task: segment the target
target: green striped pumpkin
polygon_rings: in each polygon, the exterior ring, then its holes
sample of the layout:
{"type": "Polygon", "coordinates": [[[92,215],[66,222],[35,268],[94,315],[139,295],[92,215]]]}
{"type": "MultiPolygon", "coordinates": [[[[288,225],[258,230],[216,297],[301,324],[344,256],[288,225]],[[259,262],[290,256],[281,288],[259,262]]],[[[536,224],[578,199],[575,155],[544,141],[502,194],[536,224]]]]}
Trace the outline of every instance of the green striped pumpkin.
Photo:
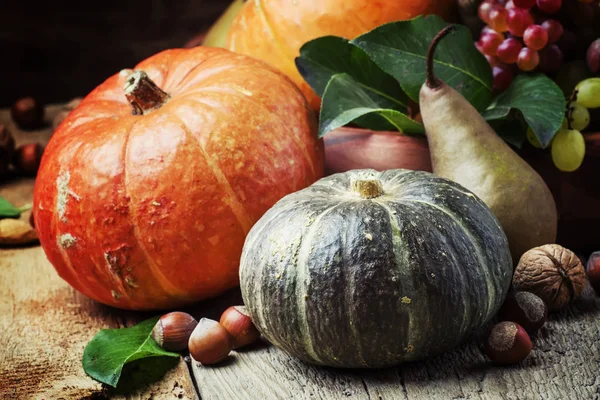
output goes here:
{"type": "Polygon", "coordinates": [[[257,328],[270,342],[295,356],[312,363],[341,367],[382,367],[425,358],[450,349],[481,327],[497,312],[510,286],[513,268],[507,239],[498,221],[480,199],[459,184],[432,174],[398,169],[381,172],[370,170],[355,170],[323,178],[308,188],[284,197],[260,219],[247,236],[240,265],[240,283],[244,301],[257,328]]]}

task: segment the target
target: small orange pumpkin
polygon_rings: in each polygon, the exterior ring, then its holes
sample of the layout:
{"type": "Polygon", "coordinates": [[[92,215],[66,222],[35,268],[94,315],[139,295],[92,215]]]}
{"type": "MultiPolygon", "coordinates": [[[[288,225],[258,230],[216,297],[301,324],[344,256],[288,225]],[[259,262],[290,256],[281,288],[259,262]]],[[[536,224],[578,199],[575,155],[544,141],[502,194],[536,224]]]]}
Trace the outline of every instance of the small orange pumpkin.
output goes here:
{"type": "Polygon", "coordinates": [[[320,109],[320,99],[303,79],[296,68],[294,60],[303,44],[313,39],[328,35],[334,35],[351,39],[385,23],[413,18],[419,15],[438,14],[448,19],[452,19],[455,8],[455,0],[302,0],[298,1],[286,0],[248,0],[234,21],[228,33],[226,48],[239,53],[246,54],[265,61],[278,68],[292,79],[300,88],[308,100],[312,108],[316,110],[320,109]]]}
{"type": "Polygon", "coordinates": [[[282,74],[260,61],[221,49],[197,47],[164,51],[140,63],[134,70],[125,70],[111,77],[90,93],[56,130],[45,151],[35,185],[34,210],[37,231],[46,255],[61,276],[76,289],[95,300],[115,307],[140,310],[173,308],[214,296],[238,284],[239,259],[247,232],[266,210],[285,195],[308,186],[323,175],[323,147],[316,135],[316,120],[298,89],[282,74]]]}

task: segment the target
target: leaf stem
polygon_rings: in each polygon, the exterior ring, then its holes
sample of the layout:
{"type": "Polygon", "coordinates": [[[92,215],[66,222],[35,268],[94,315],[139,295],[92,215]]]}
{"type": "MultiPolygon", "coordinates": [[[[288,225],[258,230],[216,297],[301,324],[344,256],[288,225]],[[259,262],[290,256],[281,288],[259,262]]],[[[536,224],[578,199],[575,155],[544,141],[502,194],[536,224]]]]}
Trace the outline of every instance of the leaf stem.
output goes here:
{"type": "Polygon", "coordinates": [[[442,39],[450,33],[456,30],[456,25],[449,25],[443,29],[435,36],[430,45],[427,55],[427,65],[426,70],[427,74],[427,78],[426,82],[428,87],[434,89],[440,87],[442,83],[439,79],[436,78],[434,72],[434,57],[437,46],[442,39]]]}

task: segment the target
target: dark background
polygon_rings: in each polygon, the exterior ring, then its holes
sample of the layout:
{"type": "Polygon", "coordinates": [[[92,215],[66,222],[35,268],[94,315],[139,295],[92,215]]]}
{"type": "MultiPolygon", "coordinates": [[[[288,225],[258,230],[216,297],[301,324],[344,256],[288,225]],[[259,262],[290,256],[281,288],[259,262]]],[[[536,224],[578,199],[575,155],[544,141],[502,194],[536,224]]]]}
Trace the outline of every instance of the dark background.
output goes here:
{"type": "Polygon", "coordinates": [[[140,61],[164,49],[183,46],[193,36],[207,29],[227,6],[230,0],[105,0],[99,1],[77,0],[60,0],[43,2],[23,0],[1,0],[0,5],[0,107],[10,106],[18,97],[34,96],[43,103],[62,102],[77,96],[83,96],[108,77],[122,69],[132,67],[140,61]]]}

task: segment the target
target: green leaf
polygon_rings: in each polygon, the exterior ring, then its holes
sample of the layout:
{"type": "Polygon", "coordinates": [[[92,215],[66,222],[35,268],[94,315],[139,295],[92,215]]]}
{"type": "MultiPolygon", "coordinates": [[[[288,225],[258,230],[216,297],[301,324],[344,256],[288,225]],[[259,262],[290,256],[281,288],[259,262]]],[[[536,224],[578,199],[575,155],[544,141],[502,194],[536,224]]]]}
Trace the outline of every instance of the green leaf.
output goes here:
{"type": "Polygon", "coordinates": [[[0,198],[0,218],[17,218],[20,216],[21,212],[26,210],[28,208],[22,209],[24,208],[18,208],[5,199],[1,197],[0,198]]]}
{"type": "Polygon", "coordinates": [[[300,50],[300,56],[295,59],[297,68],[306,81],[318,95],[322,97],[328,82],[335,75],[341,73],[347,73],[355,80],[356,84],[362,86],[365,91],[371,92],[371,97],[377,97],[377,101],[385,108],[395,109],[401,111],[405,111],[409,100],[396,80],[382,71],[368,56],[364,51],[351,44],[346,39],[334,36],[325,36],[305,43],[300,50]]]}
{"type": "MultiPolygon", "coordinates": [[[[419,92],[426,79],[426,57],[431,42],[435,35],[448,24],[439,17],[433,15],[425,18],[419,17],[412,20],[395,22],[383,25],[350,41],[366,52],[381,69],[395,78],[400,84],[404,92],[415,102],[419,102],[419,92]]],[[[490,102],[493,82],[491,69],[485,58],[476,48],[469,30],[465,26],[457,25],[457,31],[440,42],[435,54],[435,72],[436,76],[457,90],[478,110],[484,110],[490,102]]]]}
{"type": "Polygon", "coordinates": [[[511,111],[518,110],[537,137],[543,147],[548,145],[562,124],[566,102],[563,92],[550,78],[543,74],[521,74],[516,77],[509,88],[495,98],[483,114],[487,121],[491,121],[506,118],[511,111]]]}
{"type": "Polygon", "coordinates": [[[497,134],[506,142],[520,149],[525,141],[526,139],[527,124],[524,122],[523,118],[515,113],[511,113],[507,118],[489,121],[488,122],[497,134]]]}
{"type": "Polygon", "coordinates": [[[112,387],[116,387],[119,380],[125,364],[140,359],[159,356],[180,357],[180,354],[166,351],[159,346],[151,337],[152,330],[159,318],[155,317],[142,322],[135,326],[128,328],[100,330],[88,344],[85,349],[82,362],[85,372],[93,378],[112,387]]]}
{"type": "Polygon", "coordinates": [[[388,124],[400,132],[424,134],[423,126],[397,110],[384,108],[381,104],[377,102],[378,98],[355,81],[349,74],[335,74],[328,84],[325,90],[320,114],[319,137],[323,137],[328,132],[358,119],[367,117],[371,119],[376,118],[383,124],[388,124]]]}
{"type": "Polygon", "coordinates": [[[154,357],[135,360],[124,365],[122,372],[122,378],[118,383],[116,388],[111,390],[108,394],[130,394],[151,383],[161,380],[168,371],[179,363],[179,359],[172,357],[162,356],[154,357]]]}

